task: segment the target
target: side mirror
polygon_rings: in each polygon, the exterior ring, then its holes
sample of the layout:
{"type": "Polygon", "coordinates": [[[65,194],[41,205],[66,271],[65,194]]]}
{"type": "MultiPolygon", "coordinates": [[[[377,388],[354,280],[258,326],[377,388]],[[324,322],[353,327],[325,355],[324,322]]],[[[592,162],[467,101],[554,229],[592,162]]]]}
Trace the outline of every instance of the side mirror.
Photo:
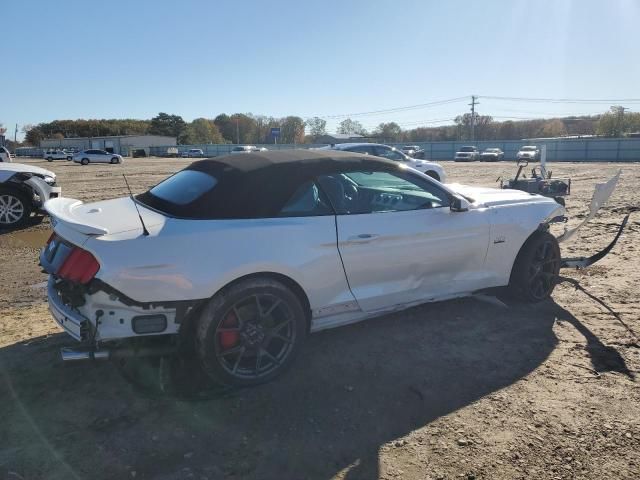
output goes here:
{"type": "Polygon", "coordinates": [[[469,202],[465,199],[461,197],[457,196],[452,196],[450,204],[450,210],[453,212],[465,212],[469,210],[469,202]]]}

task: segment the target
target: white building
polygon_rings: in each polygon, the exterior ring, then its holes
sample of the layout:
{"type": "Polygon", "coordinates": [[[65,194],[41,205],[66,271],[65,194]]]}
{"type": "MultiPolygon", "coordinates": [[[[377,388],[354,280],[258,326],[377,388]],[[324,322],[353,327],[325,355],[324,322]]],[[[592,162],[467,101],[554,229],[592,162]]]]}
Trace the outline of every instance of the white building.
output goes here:
{"type": "Polygon", "coordinates": [[[41,149],[59,148],[61,149],[74,148],[79,150],[92,149],[98,149],[127,156],[132,155],[134,150],[145,150],[146,155],[149,155],[149,148],[156,146],[175,146],[178,140],[174,137],[154,135],[123,135],[121,136],[83,137],[56,139],[45,139],[41,140],[40,145],[41,149]]]}

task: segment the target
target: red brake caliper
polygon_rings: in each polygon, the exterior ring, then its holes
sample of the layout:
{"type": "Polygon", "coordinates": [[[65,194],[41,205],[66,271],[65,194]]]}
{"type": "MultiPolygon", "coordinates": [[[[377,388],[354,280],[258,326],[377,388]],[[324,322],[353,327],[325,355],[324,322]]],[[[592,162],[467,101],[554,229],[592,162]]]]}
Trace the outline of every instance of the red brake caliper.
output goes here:
{"type": "MultiPolygon", "coordinates": [[[[227,350],[234,347],[238,344],[239,338],[239,331],[225,331],[219,332],[220,338],[219,336],[220,345],[223,350],[227,350]]],[[[234,313],[235,312],[230,312],[224,320],[223,319],[222,326],[224,328],[231,328],[238,327],[238,321],[234,313]]]]}

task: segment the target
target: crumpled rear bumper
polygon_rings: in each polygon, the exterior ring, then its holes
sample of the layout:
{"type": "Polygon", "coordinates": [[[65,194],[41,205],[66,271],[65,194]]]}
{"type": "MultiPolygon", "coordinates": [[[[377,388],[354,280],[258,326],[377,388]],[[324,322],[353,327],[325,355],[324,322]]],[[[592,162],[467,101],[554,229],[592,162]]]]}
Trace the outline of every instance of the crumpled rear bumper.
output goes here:
{"type": "Polygon", "coordinates": [[[63,303],[60,296],[55,288],[55,279],[50,275],[47,288],[49,309],[54,319],[70,336],[79,341],[83,341],[88,339],[92,326],[89,320],[84,316],[63,303]]]}

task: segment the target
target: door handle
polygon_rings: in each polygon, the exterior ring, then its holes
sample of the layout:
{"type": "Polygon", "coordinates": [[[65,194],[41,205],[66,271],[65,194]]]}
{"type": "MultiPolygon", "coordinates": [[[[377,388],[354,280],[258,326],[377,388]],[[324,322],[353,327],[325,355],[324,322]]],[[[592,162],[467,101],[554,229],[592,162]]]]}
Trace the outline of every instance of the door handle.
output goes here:
{"type": "Polygon", "coordinates": [[[348,241],[351,242],[358,242],[365,243],[374,240],[380,236],[377,234],[361,233],[363,234],[360,234],[348,237],[348,241]]]}

